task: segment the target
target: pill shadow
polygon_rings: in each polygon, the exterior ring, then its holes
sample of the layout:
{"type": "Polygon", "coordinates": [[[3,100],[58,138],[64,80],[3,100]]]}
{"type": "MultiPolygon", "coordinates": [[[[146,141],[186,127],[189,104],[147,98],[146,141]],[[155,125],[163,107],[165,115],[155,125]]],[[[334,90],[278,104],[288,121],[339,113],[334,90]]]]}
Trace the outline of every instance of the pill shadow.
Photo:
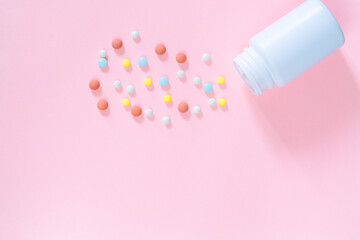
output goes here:
{"type": "Polygon", "coordinates": [[[191,113],[188,109],[188,111],[184,113],[180,113],[180,115],[183,119],[187,120],[191,118],[191,113]]]}
{"type": "Polygon", "coordinates": [[[99,110],[99,111],[102,116],[107,118],[108,116],[109,118],[111,111],[109,106],[107,109],[102,111],[103,110],[99,110]]]}
{"type": "Polygon", "coordinates": [[[166,61],[168,58],[168,52],[166,52],[162,55],[157,55],[159,60],[162,61],[166,61]]]}
{"type": "Polygon", "coordinates": [[[117,88],[115,88],[115,90],[116,92],[121,93],[123,91],[123,87],[121,86],[117,88]]]}
{"type": "Polygon", "coordinates": [[[187,80],[186,74],[184,77],[179,77],[177,78],[181,81],[179,82],[185,83],[187,80]]]}
{"type": "Polygon", "coordinates": [[[165,126],[166,128],[171,129],[172,127],[172,122],[171,122],[167,124],[165,124],[165,126]]]}
{"type": "Polygon", "coordinates": [[[136,91],[135,88],[133,92],[128,92],[129,96],[134,97],[136,96],[136,91]]]}
{"type": "Polygon", "coordinates": [[[126,111],[129,112],[131,109],[131,104],[127,105],[129,106],[123,106],[126,111]]]}
{"type": "Polygon", "coordinates": [[[150,71],[149,70],[149,64],[144,65],[146,66],[139,66],[141,71],[146,72],[150,71]]]}
{"type": "Polygon", "coordinates": [[[218,105],[216,104],[215,104],[211,106],[210,104],[210,108],[215,111],[217,111],[218,107],[218,105]]]}
{"type": "Polygon", "coordinates": [[[358,121],[360,116],[360,92],[352,73],[342,53],[338,50],[283,88],[276,87],[263,93],[263,95],[255,96],[244,86],[243,90],[247,98],[258,125],[269,139],[269,143],[275,148],[282,152],[285,148],[289,151],[298,154],[302,154],[311,153],[327,143],[331,139],[335,138],[343,132],[348,130],[354,121],[358,121]]]}
{"type": "Polygon", "coordinates": [[[132,70],[132,65],[131,64],[127,67],[124,66],[125,71],[127,72],[131,72],[132,70]]]}
{"type": "Polygon", "coordinates": [[[114,49],[114,51],[117,55],[121,56],[124,55],[125,51],[125,46],[124,45],[119,49],[114,49]]]}
{"type": "Polygon", "coordinates": [[[188,70],[189,68],[189,61],[187,60],[186,62],[182,63],[178,63],[180,69],[184,70],[188,70]]]}
{"type": "Polygon", "coordinates": [[[137,38],[133,39],[135,43],[140,43],[141,41],[141,37],[140,34],[137,38]]]}
{"type": "Polygon", "coordinates": [[[219,107],[223,112],[227,112],[229,108],[227,104],[223,106],[219,106],[219,107]]]}
{"type": "Polygon", "coordinates": [[[173,107],[174,104],[173,101],[169,101],[171,102],[165,102],[166,106],[169,107],[173,107]]]}
{"type": "Polygon", "coordinates": [[[210,66],[212,65],[212,60],[211,59],[207,61],[203,61],[205,62],[205,65],[210,66]]]}
{"type": "Polygon", "coordinates": [[[100,67],[99,65],[100,70],[103,72],[108,72],[109,70],[109,64],[108,64],[104,67],[100,67]]]}
{"type": "Polygon", "coordinates": [[[147,116],[147,119],[151,121],[154,121],[155,120],[155,116],[153,113],[151,116],[147,116]]]}
{"type": "Polygon", "coordinates": [[[154,84],[150,84],[152,85],[146,86],[146,89],[149,91],[153,91],[154,89],[154,84]]]}
{"type": "Polygon", "coordinates": [[[94,96],[98,97],[102,95],[102,87],[101,86],[96,90],[91,90],[91,91],[93,95],[94,96]]]}
{"type": "Polygon", "coordinates": [[[135,121],[135,122],[139,123],[143,123],[144,121],[144,116],[142,113],[141,115],[137,117],[133,116],[133,118],[135,121]]]}
{"type": "Polygon", "coordinates": [[[162,90],[166,91],[170,90],[170,83],[166,84],[168,85],[163,86],[161,85],[162,90]]]}
{"type": "Polygon", "coordinates": [[[203,118],[203,112],[202,112],[195,114],[196,117],[200,119],[203,118]]]}
{"type": "Polygon", "coordinates": [[[212,98],[214,95],[214,90],[213,90],[209,92],[205,92],[204,90],[206,96],[212,98]]]}
{"type": "Polygon", "coordinates": [[[223,84],[218,84],[221,89],[226,89],[227,85],[225,81],[223,84]]]}

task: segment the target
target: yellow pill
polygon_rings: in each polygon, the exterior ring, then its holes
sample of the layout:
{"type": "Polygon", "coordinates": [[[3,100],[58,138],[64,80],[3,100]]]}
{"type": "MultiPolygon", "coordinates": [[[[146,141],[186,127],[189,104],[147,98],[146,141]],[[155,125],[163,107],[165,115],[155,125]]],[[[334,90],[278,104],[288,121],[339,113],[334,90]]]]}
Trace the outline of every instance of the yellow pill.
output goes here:
{"type": "Polygon", "coordinates": [[[130,60],[128,59],[124,59],[122,62],[123,66],[125,67],[129,67],[130,65],[130,60]]]}
{"type": "Polygon", "coordinates": [[[217,83],[219,84],[223,84],[225,82],[225,78],[223,76],[219,76],[217,79],[217,83]]]}
{"type": "Polygon", "coordinates": [[[145,78],[144,83],[146,86],[150,86],[152,83],[152,79],[150,78],[145,78]]]}
{"type": "Polygon", "coordinates": [[[170,102],[171,100],[171,96],[168,94],[166,94],[166,96],[165,94],[163,98],[165,102],[170,102]]]}
{"type": "Polygon", "coordinates": [[[224,98],[220,98],[218,101],[218,103],[221,107],[222,106],[226,105],[226,100],[224,98]]]}
{"type": "Polygon", "coordinates": [[[128,98],[124,98],[122,101],[123,106],[129,106],[130,104],[130,100],[128,98]]]}

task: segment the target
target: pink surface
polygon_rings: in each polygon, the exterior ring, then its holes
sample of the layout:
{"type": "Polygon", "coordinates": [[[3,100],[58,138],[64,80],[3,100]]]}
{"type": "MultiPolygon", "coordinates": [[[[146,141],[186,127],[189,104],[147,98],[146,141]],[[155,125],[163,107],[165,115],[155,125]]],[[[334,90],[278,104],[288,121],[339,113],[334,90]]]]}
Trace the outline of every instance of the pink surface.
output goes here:
{"type": "Polygon", "coordinates": [[[232,65],[232,58],[246,46],[250,37],[301,3],[301,0],[206,1],[202,0],[165,1],[155,0],[117,1],[113,0],[89,1],[1,0],[0,5],[0,204],[0,239],[64,240],[136,239],[208,239],[360,239],[360,31],[360,2],[355,0],[324,0],[339,20],[347,37],[345,46],[286,87],[273,89],[258,97],[253,96],[241,81],[232,65]],[[124,86],[133,82],[137,95],[131,98],[133,104],[153,107],[156,118],[137,121],[121,106],[121,98],[127,95],[125,90],[116,92],[111,83],[119,77],[124,86]],[[228,100],[228,108],[212,110],[207,104],[207,96],[192,84],[192,79],[197,75],[214,84],[216,98],[223,96],[228,100]],[[178,67],[174,59],[178,50],[184,50],[188,55],[187,80],[181,83],[176,76],[178,67]],[[202,105],[203,115],[181,118],[176,108],[180,100],[187,100],[191,108],[196,104],[202,105]],[[162,74],[169,76],[174,105],[166,106],[162,100],[163,91],[157,82],[162,74]],[[106,48],[109,54],[109,69],[105,73],[97,67],[98,50],[106,48]],[[157,42],[166,43],[168,50],[168,59],[158,59],[153,50],[157,42]],[[125,51],[118,55],[111,49],[111,41],[116,35],[124,40],[125,51]],[[95,108],[100,96],[109,100],[110,111],[102,114],[95,108]],[[92,94],[87,83],[96,76],[103,86],[100,93],[92,94]],[[147,72],[141,71],[136,63],[137,57],[148,56],[149,68],[147,72]],[[134,65],[129,73],[121,67],[121,60],[128,55],[134,65]],[[206,50],[212,54],[212,66],[206,66],[200,58],[206,50]],[[214,81],[220,73],[227,79],[227,88],[220,88],[214,81]],[[152,91],[146,90],[142,80],[150,75],[155,83],[152,91]],[[172,115],[172,125],[169,129],[160,122],[164,114],[172,115]],[[142,40],[137,43],[129,37],[133,29],[139,30],[142,40]]]}

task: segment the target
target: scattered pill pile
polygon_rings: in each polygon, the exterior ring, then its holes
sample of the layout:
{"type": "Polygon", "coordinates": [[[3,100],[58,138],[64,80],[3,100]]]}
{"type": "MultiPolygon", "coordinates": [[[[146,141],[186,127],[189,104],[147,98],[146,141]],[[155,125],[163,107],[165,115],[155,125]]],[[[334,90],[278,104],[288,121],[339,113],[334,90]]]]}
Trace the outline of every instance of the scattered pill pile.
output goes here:
{"type": "MultiPolygon", "coordinates": [[[[216,102],[221,107],[226,106],[226,99],[222,97],[217,100],[212,96],[213,88],[213,84],[209,82],[202,83],[200,76],[193,77],[193,83],[201,89],[209,96],[208,103],[211,107],[216,106],[216,102]]],[[[144,114],[142,108],[138,105],[132,106],[129,97],[124,97],[121,102],[124,107],[129,109],[132,116],[136,118],[140,117],[144,114]]],[[[98,65],[101,69],[107,67],[108,63],[108,55],[105,49],[101,49],[99,53],[98,65]]],[[[187,62],[188,58],[185,52],[180,51],[176,54],[175,59],[181,69],[184,64],[188,64],[187,62]]],[[[167,54],[167,49],[165,45],[160,43],[155,46],[155,54],[159,56],[167,54]]],[[[106,99],[102,98],[97,101],[97,107],[100,111],[104,111],[108,109],[109,105],[108,101],[106,99]]],[[[178,110],[180,114],[186,114],[189,110],[189,105],[187,101],[183,101],[178,104],[178,110]]],[[[113,51],[118,51],[123,48],[123,41],[116,37],[112,42],[113,51]]],[[[138,66],[144,71],[148,64],[148,59],[144,56],[142,56],[137,59],[138,66]]],[[[100,81],[97,79],[92,79],[89,83],[89,88],[93,91],[98,91],[100,88],[100,81]]],[[[169,84],[169,80],[167,76],[162,76],[158,79],[160,86],[164,87],[169,84]]],[[[134,97],[135,87],[132,83],[126,86],[126,90],[129,94],[129,95],[134,97]]],[[[139,32],[135,30],[130,34],[133,40],[138,43],[140,42],[140,36],[139,32]]],[[[127,57],[122,60],[122,64],[125,69],[129,69],[131,64],[130,57],[127,57]]],[[[223,89],[225,86],[225,78],[221,75],[216,77],[216,81],[223,89]]],[[[200,105],[193,105],[192,111],[196,115],[202,114],[202,110],[200,105]]],[[[210,54],[205,52],[202,56],[202,60],[208,65],[210,65],[210,54]]],[[[161,121],[166,125],[171,125],[171,119],[169,115],[164,115],[161,121]]],[[[172,96],[168,93],[163,96],[163,101],[168,104],[172,102],[172,96]]],[[[150,77],[147,77],[143,80],[146,87],[152,86],[153,82],[150,77]]],[[[149,118],[153,117],[153,108],[147,108],[144,113],[149,118]]],[[[180,69],[177,73],[179,79],[185,79],[186,75],[184,70],[180,69]]],[[[113,87],[117,89],[121,88],[122,84],[120,80],[115,80],[113,83],[113,87]]]]}

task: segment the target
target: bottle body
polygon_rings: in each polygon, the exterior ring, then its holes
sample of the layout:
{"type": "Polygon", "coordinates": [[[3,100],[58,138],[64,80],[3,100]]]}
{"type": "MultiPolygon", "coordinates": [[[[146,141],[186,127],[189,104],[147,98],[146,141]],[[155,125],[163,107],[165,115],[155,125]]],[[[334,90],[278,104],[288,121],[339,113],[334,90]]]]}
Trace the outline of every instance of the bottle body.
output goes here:
{"type": "Polygon", "coordinates": [[[279,20],[264,30],[253,37],[250,41],[250,46],[234,59],[234,65],[245,82],[255,95],[261,94],[266,89],[271,89],[274,85],[283,86],[332,53],[344,44],[344,35],[339,25],[334,17],[324,4],[319,0],[308,0],[279,20]]]}

